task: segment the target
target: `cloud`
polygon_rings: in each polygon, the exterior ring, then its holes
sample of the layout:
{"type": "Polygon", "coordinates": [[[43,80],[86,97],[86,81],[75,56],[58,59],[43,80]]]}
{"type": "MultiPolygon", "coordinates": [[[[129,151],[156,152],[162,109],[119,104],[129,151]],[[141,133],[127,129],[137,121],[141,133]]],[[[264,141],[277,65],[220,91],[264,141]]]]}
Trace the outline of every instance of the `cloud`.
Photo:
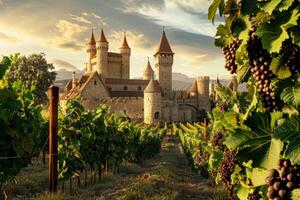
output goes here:
{"type": "Polygon", "coordinates": [[[51,61],[55,67],[56,70],[64,69],[68,71],[76,71],[78,70],[75,66],[68,62],[60,59],[55,59],[51,60],[51,61]]]}
{"type": "Polygon", "coordinates": [[[136,12],[137,9],[141,9],[145,10],[152,9],[156,9],[160,10],[164,8],[165,4],[165,1],[163,0],[123,0],[124,5],[125,3],[124,10],[122,10],[126,13],[132,13],[136,12]]]}
{"type": "MultiPolygon", "coordinates": [[[[189,14],[197,16],[200,19],[208,20],[208,9],[212,1],[204,0],[184,0],[186,1],[178,0],[168,0],[174,3],[183,11],[189,14]]],[[[215,23],[216,22],[221,22],[224,20],[218,15],[216,15],[215,23]]]]}
{"type": "Polygon", "coordinates": [[[58,33],[59,36],[55,37],[54,39],[49,42],[57,47],[68,49],[74,51],[78,51],[82,50],[82,44],[84,43],[83,38],[82,40],[84,34],[89,28],[85,25],[81,25],[75,22],[70,21],[62,19],[57,22],[55,26],[56,26],[58,33]]]}
{"type": "Polygon", "coordinates": [[[72,19],[78,22],[84,23],[87,24],[92,24],[92,22],[85,18],[85,17],[73,15],[74,14],[70,14],[71,18],[72,19]]]}
{"type": "Polygon", "coordinates": [[[98,20],[99,20],[102,25],[102,26],[106,26],[107,24],[103,18],[103,17],[100,16],[94,13],[91,13],[91,16],[98,20]]]}
{"type": "MultiPolygon", "coordinates": [[[[127,41],[130,47],[135,49],[140,48],[149,48],[152,44],[150,40],[142,33],[132,30],[126,30],[126,35],[127,41]]],[[[113,48],[118,48],[121,44],[123,37],[124,32],[122,31],[113,31],[109,36],[109,42],[113,44],[113,48]]]]}
{"type": "Polygon", "coordinates": [[[102,17],[98,15],[93,12],[82,12],[82,13],[78,15],[70,14],[68,19],[59,19],[55,24],[56,29],[57,33],[55,38],[50,41],[50,45],[51,44],[59,48],[65,49],[73,51],[82,51],[84,46],[84,45],[89,37],[87,31],[94,27],[93,26],[93,25],[101,23],[103,27],[106,23],[103,17],[102,17]]]}
{"type": "Polygon", "coordinates": [[[7,35],[7,34],[0,32],[0,40],[4,40],[10,42],[17,42],[18,40],[16,37],[7,35]]]}

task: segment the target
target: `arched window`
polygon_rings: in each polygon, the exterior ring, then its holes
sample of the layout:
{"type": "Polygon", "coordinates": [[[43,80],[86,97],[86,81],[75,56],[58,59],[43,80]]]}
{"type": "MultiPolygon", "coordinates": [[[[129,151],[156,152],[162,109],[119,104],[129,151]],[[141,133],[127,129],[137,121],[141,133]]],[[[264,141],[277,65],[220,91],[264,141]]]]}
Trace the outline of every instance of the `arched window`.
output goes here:
{"type": "Polygon", "coordinates": [[[129,90],[128,89],[127,85],[126,87],[125,85],[123,89],[125,90],[123,91],[125,91],[129,90]]]}
{"type": "Polygon", "coordinates": [[[159,112],[155,112],[154,117],[154,119],[159,119],[159,112]]]}
{"type": "Polygon", "coordinates": [[[95,79],[94,81],[94,85],[97,85],[97,81],[95,79]]]}

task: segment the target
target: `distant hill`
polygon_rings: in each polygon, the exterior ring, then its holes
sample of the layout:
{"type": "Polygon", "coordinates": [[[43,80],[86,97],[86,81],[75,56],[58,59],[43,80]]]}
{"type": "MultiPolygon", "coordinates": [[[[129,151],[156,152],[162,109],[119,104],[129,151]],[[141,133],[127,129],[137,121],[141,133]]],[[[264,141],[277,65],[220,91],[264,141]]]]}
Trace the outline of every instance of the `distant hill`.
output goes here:
{"type": "MultiPolygon", "coordinates": [[[[175,72],[175,73],[172,74],[173,82],[172,80],[173,89],[176,90],[184,90],[189,89],[192,85],[195,79],[188,76],[184,74],[175,72]]],[[[60,91],[64,91],[63,90],[68,81],[72,78],[72,74],[73,72],[62,69],[55,72],[57,72],[57,77],[55,83],[59,88],[60,86],[60,91]]],[[[221,84],[225,86],[229,85],[228,84],[228,80],[224,79],[220,79],[221,84]]],[[[79,70],[77,71],[76,72],[76,78],[78,78],[85,72],[79,70]]],[[[239,88],[240,90],[245,91],[246,88],[245,85],[240,85],[239,88]]],[[[132,79],[142,79],[142,77],[136,77],[132,79]]],[[[216,80],[211,80],[212,83],[216,83],[216,80]]]]}

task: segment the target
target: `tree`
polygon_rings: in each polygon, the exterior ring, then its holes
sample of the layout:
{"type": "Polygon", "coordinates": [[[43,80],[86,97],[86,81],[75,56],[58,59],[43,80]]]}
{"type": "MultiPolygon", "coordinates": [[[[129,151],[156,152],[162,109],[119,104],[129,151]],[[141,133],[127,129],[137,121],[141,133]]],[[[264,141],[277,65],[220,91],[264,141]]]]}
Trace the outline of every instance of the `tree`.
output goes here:
{"type": "Polygon", "coordinates": [[[27,57],[25,56],[14,56],[15,58],[9,71],[6,76],[9,84],[13,84],[16,80],[21,80],[23,85],[27,88],[31,88],[34,84],[36,88],[34,92],[35,97],[35,104],[41,104],[47,102],[47,97],[46,92],[49,86],[52,84],[56,77],[56,72],[52,71],[54,67],[52,63],[48,63],[43,52],[39,54],[32,54],[27,57]]]}

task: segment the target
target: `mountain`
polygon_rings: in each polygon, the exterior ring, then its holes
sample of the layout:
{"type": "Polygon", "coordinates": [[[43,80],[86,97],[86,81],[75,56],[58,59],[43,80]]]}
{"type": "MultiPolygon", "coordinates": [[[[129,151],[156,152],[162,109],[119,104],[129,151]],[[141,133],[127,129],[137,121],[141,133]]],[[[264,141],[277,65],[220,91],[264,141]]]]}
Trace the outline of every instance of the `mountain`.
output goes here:
{"type": "MultiPolygon", "coordinates": [[[[72,77],[73,71],[69,71],[64,69],[61,69],[56,71],[57,75],[56,77],[56,81],[67,80],[71,79],[72,77]]],[[[77,71],[76,72],[76,78],[79,78],[84,72],[85,71],[81,71],[79,70],[77,71]]]]}

